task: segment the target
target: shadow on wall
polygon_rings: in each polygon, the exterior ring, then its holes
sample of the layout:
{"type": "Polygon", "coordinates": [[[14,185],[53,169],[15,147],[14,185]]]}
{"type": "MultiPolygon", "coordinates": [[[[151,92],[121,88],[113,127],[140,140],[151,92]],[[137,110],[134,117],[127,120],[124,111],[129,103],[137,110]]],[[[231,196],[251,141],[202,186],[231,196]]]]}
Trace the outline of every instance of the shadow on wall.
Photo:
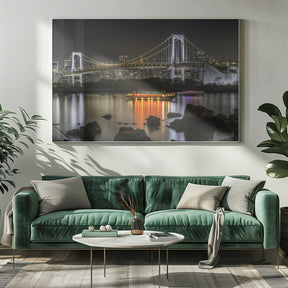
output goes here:
{"type": "Polygon", "coordinates": [[[61,147],[61,143],[57,145],[53,143],[49,144],[45,143],[41,140],[38,139],[36,143],[36,162],[37,172],[43,175],[79,175],[83,176],[90,175],[99,175],[120,176],[120,174],[113,170],[107,169],[99,164],[91,155],[96,154],[89,146],[85,145],[85,152],[81,153],[81,146],[73,146],[65,144],[65,148],[61,147]],[[89,148],[92,151],[89,154],[89,148]]]}

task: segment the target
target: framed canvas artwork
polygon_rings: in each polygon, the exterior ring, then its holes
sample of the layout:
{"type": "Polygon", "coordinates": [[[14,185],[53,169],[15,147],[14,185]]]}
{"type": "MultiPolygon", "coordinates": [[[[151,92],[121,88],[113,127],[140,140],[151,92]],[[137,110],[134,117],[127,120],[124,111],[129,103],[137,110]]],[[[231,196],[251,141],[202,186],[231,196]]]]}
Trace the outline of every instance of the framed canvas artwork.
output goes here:
{"type": "Polygon", "coordinates": [[[53,19],[53,57],[52,69],[53,95],[53,141],[105,141],[114,142],[125,141],[180,142],[209,141],[214,142],[239,141],[239,20],[231,19],[203,19],[199,20],[189,19],[142,19],[138,20],[134,19],[53,19]]]}

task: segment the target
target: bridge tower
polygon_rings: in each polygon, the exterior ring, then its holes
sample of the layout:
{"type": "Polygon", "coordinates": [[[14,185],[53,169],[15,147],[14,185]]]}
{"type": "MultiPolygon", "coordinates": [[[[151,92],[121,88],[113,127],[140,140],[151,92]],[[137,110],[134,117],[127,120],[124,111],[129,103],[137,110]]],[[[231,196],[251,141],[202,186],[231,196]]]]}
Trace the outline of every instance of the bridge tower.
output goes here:
{"type": "Polygon", "coordinates": [[[184,63],[185,63],[185,48],[184,35],[171,34],[171,47],[170,56],[171,54],[170,60],[171,68],[170,66],[171,74],[171,80],[180,79],[183,81],[185,80],[185,71],[184,67],[180,68],[176,68],[177,64],[184,63]]]}
{"type": "Polygon", "coordinates": [[[79,80],[80,86],[84,85],[83,84],[83,79],[82,75],[80,71],[84,70],[83,69],[83,60],[82,53],[80,52],[72,52],[72,62],[71,66],[72,80],[72,84],[75,85],[75,78],[78,78],[79,80]],[[74,73],[78,71],[80,72],[77,74],[74,73]]]}

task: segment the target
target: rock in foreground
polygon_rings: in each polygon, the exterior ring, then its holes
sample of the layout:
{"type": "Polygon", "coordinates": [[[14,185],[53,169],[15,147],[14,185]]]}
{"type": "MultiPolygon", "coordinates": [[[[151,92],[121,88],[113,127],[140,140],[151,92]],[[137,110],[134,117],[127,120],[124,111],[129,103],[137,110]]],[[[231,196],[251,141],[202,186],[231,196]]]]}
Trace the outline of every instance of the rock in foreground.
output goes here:
{"type": "Polygon", "coordinates": [[[148,127],[157,128],[159,128],[161,124],[160,118],[152,115],[151,115],[146,119],[147,125],[148,127]]]}
{"type": "Polygon", "coordinates": [[[84,126],[81,126],[80,129],[73,129],[66,132],[68,136],[76,137],[84,141],[94,141],[97,135],[100,134],[101,134],[101,128],[96,120],[95,122],[90,122],[84,126]]]}
{"type": "Polygon", "coordinates": [[[114,141],[151,141],[151,138],[147,136],[147,135],[144,130],[140,129],[134,129],[131,127],[121,127],[120,126],[119,131],[116,135],[115,134],[114,141]]]}
{"type": "Polygon", "coordinates": [[[106,120],[111,120],[112,119],[112,115],[110,114],[106,114],[103,116],[101,117],[104,118],[106,120]]]}
{"type": "Polygon", "coordinates": [[[183,114],[174,112],[171,112],[167,113],[167,118],[173,118],[182,117],[182,115],[183,114]]]}

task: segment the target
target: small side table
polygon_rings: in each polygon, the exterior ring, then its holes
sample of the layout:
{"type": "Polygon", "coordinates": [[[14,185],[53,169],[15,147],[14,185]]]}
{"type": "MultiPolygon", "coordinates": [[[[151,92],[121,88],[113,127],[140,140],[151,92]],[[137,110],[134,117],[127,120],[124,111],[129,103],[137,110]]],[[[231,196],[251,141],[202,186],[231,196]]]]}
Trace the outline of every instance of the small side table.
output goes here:
{"type": "Polygon", "coordinates": [[[149,237],[154,233],[164,233],[157,231],[144,231],[143,235],[132,235],[131,232],[132,231],[125,230],[121,231],[118,231],[118,237],[84,237],[80,234],[75,235],[72,237],[73,241],[83,244],[90,247],[90,287],[92,288],[93,283],[92,282],[93,266],[92,262],[93,254],[93,247],[99,247],[103,248],[104,252],[103,266],[104,268],[104,277],[106,277],[106,250],[110,248],[115,249],[139,249],[139,250],[152,248],[156,248],[158,251],[158,285],[160,288],[160,256],[161,248],[166,248],[166,257],[167,277],[168,279],[168,246],[182,241],[184,240],[184,236],[180,234],[174,233],[171,232],[169,237],[160,237],[157,239],[149,237]]]}

